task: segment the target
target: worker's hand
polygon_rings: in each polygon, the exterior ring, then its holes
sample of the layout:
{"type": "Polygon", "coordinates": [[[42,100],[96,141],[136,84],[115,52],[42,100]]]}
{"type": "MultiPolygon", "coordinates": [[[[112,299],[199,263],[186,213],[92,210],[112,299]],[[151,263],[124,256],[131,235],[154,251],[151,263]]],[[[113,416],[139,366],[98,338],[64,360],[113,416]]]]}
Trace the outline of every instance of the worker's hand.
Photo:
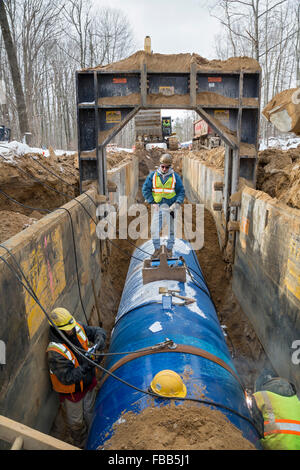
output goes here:
{"type": "Polygon", "coordinates": [[[180,209],[180,204],[176,202],[174,203],[170,206],[170,211],[172,212],[176,211],[180,209]]]}
{"type": "Polygon", "coordinates": [[[81,368],[80,369],[83,375],[85,375],[95,367],[94,365],[87,361],[79,367],[81,368]]]}

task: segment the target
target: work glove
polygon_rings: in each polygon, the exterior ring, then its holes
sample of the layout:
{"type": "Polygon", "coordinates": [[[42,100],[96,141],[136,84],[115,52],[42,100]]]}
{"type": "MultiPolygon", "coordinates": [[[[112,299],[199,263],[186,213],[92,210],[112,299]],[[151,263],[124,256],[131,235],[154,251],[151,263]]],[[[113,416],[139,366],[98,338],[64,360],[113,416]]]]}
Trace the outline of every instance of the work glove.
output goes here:
{"type": "Polygon", "coordinates": [[[104,349],[106,340],[106,331],[102,328],[98,328],[98,331],[95,338],[96,351],[104,349]]]}
{"type": "Polygon", "coordinates": [[[176,202],[174,203],[170,206],[170,212],[175,212],[180,209],[180,204],[176,202]]]}
{"type": "Polygon", "coordinates": [[[80,367],[80,369],[83,375],[85,375],[95,367],[94,365],[87,361],[85,361],[80,367]]]}

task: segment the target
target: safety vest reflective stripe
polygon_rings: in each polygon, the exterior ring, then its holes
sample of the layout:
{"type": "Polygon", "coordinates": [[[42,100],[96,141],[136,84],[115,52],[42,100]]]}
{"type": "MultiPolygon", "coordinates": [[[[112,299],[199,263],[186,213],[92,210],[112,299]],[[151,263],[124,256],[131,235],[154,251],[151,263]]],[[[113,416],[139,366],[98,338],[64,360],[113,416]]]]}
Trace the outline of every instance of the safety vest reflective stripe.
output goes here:
{"type": "Polygon", "coordinates": [[[173,193],[175,189],[176,182],[176,178],[174,172],[172,175],[171,186],[167,188],[164,186],[167,184],[169,185],[170,178],[163,184],[160,179],[160,177],[158,181],[158,175],[156,171],[153,176],[152,185],[152,192],[157,193],[173,193]]]}
{"type": "Polygon", "coordinates": [[[264,437],[262,440],[263,447],[266,449],[281,450],[300,450],[300,402],[297,396],[295,395],[288,397],[284,396],[268,391],[262,391],[258,392],[255,392],[254,395],[257,405],[263,415],[264,421],[264,437]]]}
{"type": "Polygon", "coordinates": [[[300,423],[299,421],[291,420],[275,419],[275,422],[271,422],[267,421],[264,422],[264,426],[265,430],[264,435],[268,435],[274,433],[287,433],[291,434],[300,435],[300,423]]]}
{"type": "Polygon", "coordinates": [[[76,361],[75,357],[68,348],[66,348],[63,344],[52,342],[50,342],[50,343],[47,350],[53,350],[61,354],[69,360],[73,362],[74,366],[76,361]]]}
{"type": "Polygon", "coordinates": [[[88,340],[82,327],[77,323],[76,323],[75,327],[77,335],[78,336],[81,341],[79,342],[87,343],[88,341],[88,340]]]}

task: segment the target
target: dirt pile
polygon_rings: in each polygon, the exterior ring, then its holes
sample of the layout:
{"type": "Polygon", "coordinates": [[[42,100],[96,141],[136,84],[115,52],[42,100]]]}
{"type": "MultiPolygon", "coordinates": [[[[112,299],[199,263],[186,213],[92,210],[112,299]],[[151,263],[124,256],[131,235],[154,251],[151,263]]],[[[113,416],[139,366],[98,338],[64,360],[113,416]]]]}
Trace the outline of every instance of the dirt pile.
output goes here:
{"type": "Polygon", "coordinates": [[[148,72],[181,72],[185,73],[189,72],[192,64],[195,64],[197,70],[202,71],[208,70],[225,71],[238,71],[245,70],[254,72],[260,70],[260,66],[256,60],[248,57],[236,57],[230,58],[224,61],[218,60],[209,60],[194,53],[170,54],[163,54],[155,53],[149,54],[142,50],[140,50],[123,60],[103,66],[101,65],[95,67],[84,69],[83,71],[89,70],[108,71],[130,71],[134,70],[138,71],[142,69],[143,64],[146,64],[148,72]]]}
{"type": "Polygon", "coordinates": [[[1,220],[0,229],[0,238],[3,242],[48,213],[39,209],[53,210],[68,202],[79,194],[79,176],[78,171],[74,166],[74,155],[70,154],[58,155],[51,149],[49,157],[32,153],[18,156],[12,154],[0,156],[0,189],[12,198],[22,204],[37,209],[35,210],[21,206],[10,200],[2,193],[0,193],[0,216],[1,220]]]}
{"type": "Polygon", "coordinates": [[[124,151],[111,151],[106,153],[107,169],[108,170],[119,166],[125,163],[126,163],[132,159],[132,153],[131,153],[124,151]]]}
{"type": "Polygon", "coordinates": [[[128,412],[123,415],[120,424],[115,425],[113,436],[105,444],[104,449],[111,450],[255,450],[254,446],[242,436],[241,432],[227,420],[222,413],[204,406],[199,407],[194,405],[171,405],[158,407],[148,407],[139,414],[128,412]]]}
{"type": "Polygon", "coordinates": [[[196,151],[196,150],[188,153],[188,157],[191,158],[203,161],[212,166],[218,168],[224,168],[225,151],[225,147],[221,146],[208,150],[202,149],[204,150],[196,151]]]}
{"type": "Polygon", "coordinates": [[[258,168],[257,173],[257,189],[266,192],[266,193],[291,207],[300,209],[300,145],[296,148],[287,150],[281,150],[270,148],[263,151],[259,152],[258,168]]]}

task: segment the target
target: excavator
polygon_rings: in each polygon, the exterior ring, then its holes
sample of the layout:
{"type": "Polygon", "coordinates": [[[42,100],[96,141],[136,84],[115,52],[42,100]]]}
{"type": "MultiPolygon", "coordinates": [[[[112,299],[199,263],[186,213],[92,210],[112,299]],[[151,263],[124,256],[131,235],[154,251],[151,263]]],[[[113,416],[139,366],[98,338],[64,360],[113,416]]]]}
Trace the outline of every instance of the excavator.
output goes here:
{"type": "Polygon", "coordinates": [[[275,95],[269,103],[265,107],[262,112],[263,116],[270,122],[280,131],[286,133],[290,132],[300,136],[300,86],[297,88],[293,88],[285,90],[275,95]]]}

